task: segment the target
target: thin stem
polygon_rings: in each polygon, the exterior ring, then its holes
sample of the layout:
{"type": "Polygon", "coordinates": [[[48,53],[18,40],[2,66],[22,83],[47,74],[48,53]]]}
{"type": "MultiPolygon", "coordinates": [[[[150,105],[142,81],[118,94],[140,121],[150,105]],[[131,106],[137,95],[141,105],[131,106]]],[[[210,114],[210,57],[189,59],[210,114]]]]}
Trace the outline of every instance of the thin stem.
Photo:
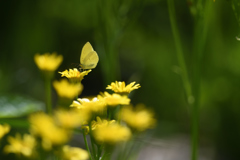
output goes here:
{"type": "Polygon", "coordinates": [[[105,151],[101,159],[102,160],[110,160],[111,154],[111,152],[109,152],[105,151]]]}
{"type": "Polygon", "coordinates": [[[102,160],[104,160],[107,155],[107,152],[105,151],[101,159],[102,160]]]}
{"type": "Polygon", "coordinates": [[[92,130],[91,124],[89,124],[89,126],[90,134],[89,132],[90,137],[92,150],[94,159],[98,158],[97,157],[95,148],[94,143],[94,142],[93,138],[91,134],[92,130]]]}
{"type": "Polygon", "coordinates": [[[46,96],[45,98],[46,102],[46,106],[47,112],[48,114],[52,114],[52,108],[51,93],[51,79],[47,77],[46,76],[45,83],[45,96],[46,96]]]}
{"type": "Polygon", "coordinates": [[[175,14],[174,1],[172,0],[168,0],[168,7],[170,19],[171,26],[175,43],[177,55],[179,65],[181,69],[181,75],[183,84],[185,91],[187,97],[188,103],[191,103],[192,94],[191,91],[191,85],[189,79],[186,65],[185,61],[182,47],[180,37],[179,30],[178,32],[177,26],[175,14]]]}
{"type": "MultiPolygon", "coordinates": [[[[239,26],[240,28],[240,18],[237,12],[234,1],[232,0],[232,2],[231,6],[234,13],[239,26]]],[[[240,3],[238,1],[235,3],[240,3]]]]}
{"type": "Polygon", "coordinates": [[[90,160],[92,160],[92,158],[89,148],[88,144],[85,133],[84,134],[84,129],[83,132],[84,142],[89,155],[90,160]]]}
{"type": "Polygon", "coordinates": [[[206,1],[205,4],[200,0],[198,2],[198,9],[199,7],[198,14],[195,18],[195,20],[194,41],[194,46],[193,50],[194,56],[193,76],[192,89],[194,97],[194,102],[192,108],[192,140],[191,138],[192,146],[192,154],[191,159],[193,160],[197,160],[198,158],[198,148],[199,128],[199,112],[201,93],[200,95],[201,78],[201,74],[202,56],[203,54],[206,41],[208,25],[210,20],[211,14],[210,1],[206,1]]]}
{"type": "MultiPolygon", "coordinates": [[[[177,53],[179,64],[182,70],[182,77],[183,83],[188,100],[188,102],[192,109],[191,116],[192,127],[191,128],[191,142],[192,152],[191,159],[193,160],[197,160],[198,158],[198,137],[199,127],[198,123],[199,119],[200,94],[200,87],[201,69],[200,71],[201,66],[201,62],[204,45],[206,40],[207,26],[207,21],[204,21],[204,13],[203,9],[202,2],[201,0],[198,1],[197,6],[197,14],[195,17],[195,21],[194,44],[193,48],[194,58],[193,74],[192,87],[191,84],[190,84],[184,59],[183,53],[179,32],[177,28],[175,13],[174,2],[173,0],[168,0],[168,4],[170,20],[173,34],[177,51],[177,53]]],[[[206,9],[205,11],[209,11],[209,6],[205,5],[206,9]]]]}
{"type": "Polygon", "coordinates": [[[101,160],[100,159],[102,152],[102,145],[97,145],[98,152],[97,156],[97,160],[101,160]]]}

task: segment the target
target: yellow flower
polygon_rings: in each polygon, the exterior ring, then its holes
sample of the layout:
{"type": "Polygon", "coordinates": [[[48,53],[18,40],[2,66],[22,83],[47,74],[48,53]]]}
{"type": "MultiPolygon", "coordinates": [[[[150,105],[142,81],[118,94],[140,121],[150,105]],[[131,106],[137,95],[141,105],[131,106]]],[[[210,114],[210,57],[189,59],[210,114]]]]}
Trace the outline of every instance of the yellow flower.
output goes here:
{"type": "Polygon", "coordinates": [[[22,139],[20,134],[16,134],[16,137],[9,136],[8,139],[8,140],[10,144],[5,146],[4,150],[7,154],[8,153],[22,154],[23,156],[30,157],[33,155],[35,146],[36,146],[36,141],[34,137],[28,134],[24,134],[22,139]]]}
{"type": "Polygon", "coordinates": [[[124,94],[128,94],[133,90],[137,89],[141,87],[140,84],[134,84],[137,82],[133,82],[126,86],[124,81],[122,82],[117,82],[116,80],[115,84],[113,81],[110,86],[109,84],[106,89],[110,89],[114,91],[115,93],[124,94]]]}
{"type": "Polygon", "coordinates": [[[72,69],[70,69],[68,70],[70,71],[66,70],[62,72],[58,72],[61,74],[61,77],[65,77],[64,76],[71,80],[73,82],[81,82],[85,75],[88,75],[89,72],[91,72],[91,70],[89,70],[81,72],[76,68],[72,69]]]}
{"type": "Polygon", "coordinates": [[[65,143],[69,138],[69,133],[64,129],[56,125],[53,118],[46,114],[41,112],[33,114],[29,117],[30,126],[30,129],[31,133],[38,136],[42,138],[43,141],[42,142],[44,148],[48,150],[52,148],[52,145],[59,145],[65,143]]]}
{"type": "Polygon", "coordinates": [[[60,125],[65,128],[73,128],[81,126],[83,123],[84,122],[88,120],[89,118],[89,114],[86,112],[75,109],[72,109],[68,111],[66,110],[59,110],[55,112],[55,116],[57,121],[59,124],[60,125]]]}
{"type": "Polygon", "coordinates": [[[53,85],[59,97],[64,98],[72,99],[79,95],[82,91],[83,89],[83,85],[80,83],[71,83],[67,81],[69,80],[63,79],[60,81],[55,81],[54,80],[53,85]]]}
{"type": "Polygon", "coordinates": [[[63,151],[63,159],[66,160],[86,160],[90,157],[89,156],[87,151],[80,148],[75,147],[71,147],[67,145],[63,146],[62,153],[63,151]]]}
{"type": "Polygon", "coordinates": [[[98,99],[104,101],[107,105],[111,106],[122,105],[128,105],[130,104],[130,100],[127,96],[123,95],[123,96],[120,95],[115,93],[113,94],[112,95],[107,92],[105,92],[100,95],[98,95],[98,99]]]}
{"type": "Polygon", "coordinates": [[[10,131],[10,126],[7,124],[3,124],[5,125],[0,125],[0,139],[6,134],[10,131]]]}
{"type": "Polygon", "coordinates": [[[77,101],[73,101],[73,103],[69,106],[71,107],[75,107],[81,109],[81,108],[84,109],[88,110],[92,112],[99,112],[104,110],[106,106],[105,102],[102,100],[100,100],[96,97],[95,97],[91,100],[87,98],[78,98],[77,101]]]}
{"type": "MultiPolygon", "coordinates": [[[[107,126],[107,125],[115,123],[117,121],[113,120],[109,121],[104,119],[105,120],[101,120],[101,118],[97,116],[96,118],[96,122],[94,119],[91,123],[91,129],[94,130],[100,126],[100,127],[103,126],[107,126]]],[[[80,128],[85,129],[85,134],[88,134],[89,132],[89,126],[83,126],[80,128]]]]}
{"type": "Polygon", "coordinates": [[[118,143],[119,142],[126,141],[130,139],[131,135],[130,129],[126,127],[122,126],[117,123],[111,123],[107,125],[100,125],[93,130],[93,135],[96,140],[101,143],[114,144],[118,143]]]}
{"type": "Polygon", "coordinates": [[[96,117],[96,121],[93,120],[91,123],[92,130],[94,130],[98,128],[99,127],[106,126],[114,123],[117,121],[113,120],[109,121],[104,119],[103,121],[100,117],[96,117]]]}
{"type": "Polygon", "coordinates": [[[37,53],[34,57],[35,62],[39,69],[45,71],[54,71],[58,68],[61,63],[63,59],[64,58],[60,55],[58,55],[55,53],[49,54],[51,53],[46,53],[42,55],[38,54],[37,53]]]}
{"type": "Polygon", "coordinates": [[[155,125],[156,121],[153,117],[154,117],[154,115],[151,111],[147,110],[143,104],[139,104],[135,106],[137,107],[135,108],[132,107],[134,106],[127,106],[123,107],[121,111],[120,112],[120,118],[124,121],[131,127],[137,130],[138,131],[143,131],[149,128],[151,128],[155,125]]]}

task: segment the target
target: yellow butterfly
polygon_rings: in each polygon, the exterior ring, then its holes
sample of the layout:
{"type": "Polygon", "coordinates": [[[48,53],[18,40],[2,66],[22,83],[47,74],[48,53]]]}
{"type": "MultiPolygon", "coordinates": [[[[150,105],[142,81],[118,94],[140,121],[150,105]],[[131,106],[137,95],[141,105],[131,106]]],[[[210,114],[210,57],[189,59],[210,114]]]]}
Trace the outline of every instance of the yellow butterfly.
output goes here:
{"type": "Polygon", "coordinates": [[[82,69],[91,69],[95,68],[99,60],[98,54],[93,50],[93,48],[89,42],[88,42],[83,46],[80,58],[80,65],[82,69]]]}

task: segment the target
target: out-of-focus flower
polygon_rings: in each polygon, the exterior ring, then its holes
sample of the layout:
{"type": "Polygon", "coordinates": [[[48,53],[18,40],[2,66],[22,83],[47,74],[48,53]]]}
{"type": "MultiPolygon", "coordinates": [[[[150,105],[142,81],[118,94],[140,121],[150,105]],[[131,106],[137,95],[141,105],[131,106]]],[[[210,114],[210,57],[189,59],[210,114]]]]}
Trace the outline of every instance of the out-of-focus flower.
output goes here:
{"type": "Polygon", "coordinates": [[[42,112],[33,114],[29,117],[29,121],[31,125],[30,128],[31,133],[38,136],[42,138],[42,144],[45,149],[48,150],[52,148],[52,145],[59,145],[65,143],[70,137],[69,138],[69,133],[64,129],[56,125],[53,118],[48,115],[44,113],[43,114],[42,112]]]}
{"type": "Polygon", "coordinates": [[[83,110],[84,111],[81,111],[77,109],[72,109],[70,110],[59,110],[55,112],[55,116],[56,120],[59,124],[61,126],[65,128],[73,128],[81,126],[83,123],[89,119],[89,114],[83,110]]]}
{"type": "Polygon", "coordinates": [[[116,143],[125,141],[129,140],[131,136],[131,132],[130,129],[124,126],[122,126],[117,123],[110,123],[107,125],[98,125],[93,131],[93,135],[96,140],[101,143],[106,143],[111,145],[116,144],[116,143]]]}
{"type": "Polygon", "coordinates": [[[124,81],[122,82],[115,81],[117,82],[114,83],[113,81],[110,86],[109,84],[106,89],[110,89],[114,91],[115,93],[122,94],[128,94],[132,91],[141,87],[140,84],[134,84],[137,82],[133,82],[129,84],[126,86],[124,81]]]}
{"type": "Polygon", "coordinates": [[[76,68],[72,69],[66,70],[62,72],[59,72],[63,78],[64,76],[66,77],[70,80],[72,81],[70,82],[81,82],[85,75],[88,75],[89,72],[91,72],[91,70],[89,70],[81,72],[76,68]]]}
{"type": "Polygon", "coordinates": [[[55,53],[49,54],[51,53],[46,53],[42,55],[38,54],[37,53],[34,57],[35,62],[39,69],[45,71],[54,71],[58,68],[61,63],[63,59],[62,55],[58,55],[55,53]]]}
{"type": "Polygon", "coordinates": [[[89,156],[87,151],[80,148],[68,146],[69,145],[65,145],[65,147],[64,145],[62,150],[63,154],[63,159],[66,160],[86,160],[90,157],[89,156]]]}
{"type": "Polygon", "coordinates": [[[154,119],[154,115],[152,111],[147,110],[143,104],[140,104],[136,105],[136,108],[133,108],[133,106],[125,106],[121,109],[120,114],[120,119],[121,119],[126,122],[129,126],[137,130],[138,131],[143,131],[149,128],[151,128],[155,126],[156,120],[154,119]]]}
{"type": "Polygon", "coordinates": [[[10,144],[5,146],[4,151],[7,153],[11,153],[20,154],[26,157],[30,157],[33,156],[35,145],[36,147],[36,141],[34,137],[28,134],[24,134],[22,139],[20,133],[16,134],[16,137],[9,136],[8,139],[8,140],[10,144]]]}
{"type": "MultiPolygon", "coordinates": [[[[110,120],[110,121],[103,119],[103,120],[99,117],[97,115],[96,120],[97,121],[93,120],[91,123],[91,129],[94,130],[100,126],[100,127],[105,126],[112,124],[116,122],[115,120],[110,120]]],[[[89,132],[89,126],[82,126],[82,129],[85,129],[85,134],[88,134],[89,132]]]]}
{"type": "Polygon", "coordinates": [[[106,105],[106,104],[102,99],[100,100],[96,97],[94,97],[94,98],[90,100],[91,99],[85,98],[78,98],[77,101],[73,101],[73,103],[69,106],[74,107],[75,107],[79,109],[83,109],[88,110],[92,112],[96,112],[103,111],[105,109],[106,105]]]}
{"type": "Polygon", "coordinates": [[[0,139],[6,134],[10,131],[10,126],[7,124],[3,124],[5,125],[0,125],[0,139]]]}
{"type": "Polygon", "coordinates": [[[124,105],[128,105],[130,104],[130,100],[127,96],[123,95],[122,97],[121,95],[114,93],[115,94],[110,94],[107,92],[105,92],[100,95],[98,95],[98,99],[104,101],[107,105],[111,106],[124,105]]]}
{"type": "Polygon", "coordinates": [[[55,81],[54,80],[53,85],[59,97],[64,98],[72,99],[79,95],[82,91],[83,89],[83,85],[80,83],[71,83],[67,81],[69,80],[63,79],[60,81],[55,81]]]}
{"type": "Polygon", "coordinates": [[[115,120],[110,120],[110,121],[103,119],[103,121],[100,117],[96,117],[96,121],[94,120],[91,122],[92,130],[94,130],[98,128],[99,127],[106,126],[112,124],[116,122],[115,120]]]}

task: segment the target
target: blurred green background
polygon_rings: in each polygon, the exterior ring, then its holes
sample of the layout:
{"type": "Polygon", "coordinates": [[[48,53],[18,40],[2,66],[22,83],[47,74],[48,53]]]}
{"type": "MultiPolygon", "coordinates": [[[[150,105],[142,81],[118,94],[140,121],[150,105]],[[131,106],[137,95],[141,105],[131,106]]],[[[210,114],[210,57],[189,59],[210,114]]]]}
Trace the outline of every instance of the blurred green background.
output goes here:
{"type": "MultiPolygon", "coordinates": [[[[67,69],[79,66],[79,59],[82,47],[88,40],[97,52],[100,59],[98,65],[82,82],[85,88],[81,96],[95,95],[105,90],[106,85],[116,80],[129,82],[134,81],[141,84],[141,88],[132,93],[132,104],[143,103],[153,108],[158,118],[158,124],[155,135],[160,138],[178,134],[190,134],[190,109],[187,105],[181,80],[173,37],[169,20],[168,9],[166,0],[89,0],[85,1],[81,0],[9,0],[0,2],[1,21],[0,54],[0,93],[1,97],[5,96],[20,95],[39,101],[44,101],[43,80],[33,60],[35,53],[55,52],[64,56],[64,61],[57,71],[63,71],[67,69]]],[[[240,32],[230,1],[224,0],[217,0],[211,6],[210,20],[206,44],[204,52],[202,65],[200,123],[200,144],[204,146],[212,146],[216,152],[216,159],[238,159],[240,144],[240,44],[235,38],[240,32]]],[[[188,69],[191,75],[193,53],[191,52],[193,35],[193,20],[190,14],[187,1],[176,1],[176,14],[188,69]]],[[[60,74],[56,74],[56,79],[60,79],[60,74]]]]}

